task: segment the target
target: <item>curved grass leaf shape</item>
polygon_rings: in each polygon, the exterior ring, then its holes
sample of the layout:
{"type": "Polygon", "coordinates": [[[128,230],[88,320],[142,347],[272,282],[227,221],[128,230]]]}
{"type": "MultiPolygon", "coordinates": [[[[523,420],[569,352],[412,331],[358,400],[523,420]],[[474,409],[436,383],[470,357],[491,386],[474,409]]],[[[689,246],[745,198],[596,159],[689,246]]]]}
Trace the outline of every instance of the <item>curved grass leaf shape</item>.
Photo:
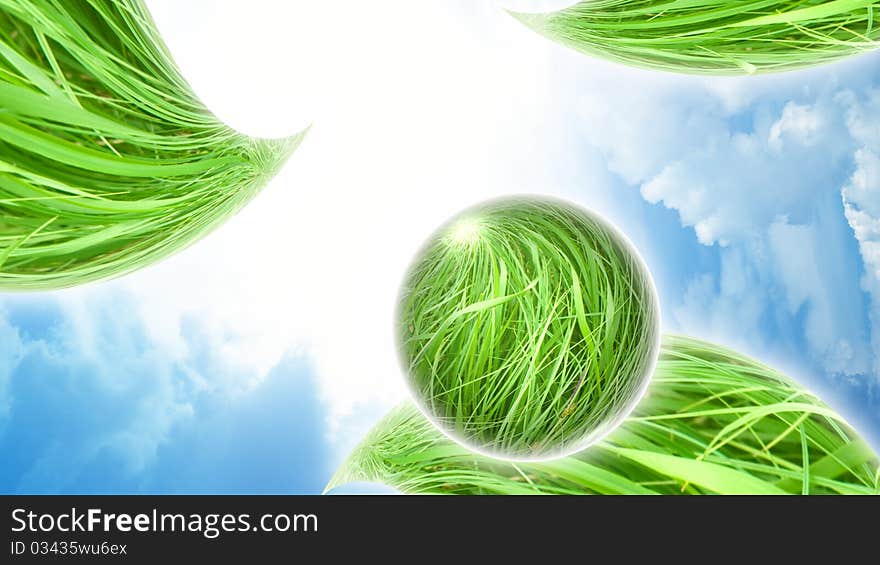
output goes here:
{"type": "Polygon", "coordinates": [[[826,63],[877,48],[880,37],[880,2],[863,0],[587,0],[563,10],[545,14],[512,14],[529,27],[551,39],[586,53],[629,65],[667,71],[715,75],[737,75],[784,71],[826,63]]]}
{"type": "Polygon", "coordinates": [[[0,0],[0,290],[39,290],[61,288],[128,273],[167,256],[200,238],[247,203],[297,146],[303,134],[280,140],[258,140],[241,135],[219,121],[200,103],[175,66],[141,0],[0,0]]]}
{"type": "Polygon", "coordinates": [[[447,439],[409,403],[397,408],[381,421],[344,463],[328,485],[328,490],[351,481],[381,482],[409,494],[880,494],[880,459],[841,417],[810,393],[776,371],[725,348],[690,338],[667,336],[649,393],[629,419],[603,441],[574,456],[540,463],[511,463],[478,455],[447,439]]]}

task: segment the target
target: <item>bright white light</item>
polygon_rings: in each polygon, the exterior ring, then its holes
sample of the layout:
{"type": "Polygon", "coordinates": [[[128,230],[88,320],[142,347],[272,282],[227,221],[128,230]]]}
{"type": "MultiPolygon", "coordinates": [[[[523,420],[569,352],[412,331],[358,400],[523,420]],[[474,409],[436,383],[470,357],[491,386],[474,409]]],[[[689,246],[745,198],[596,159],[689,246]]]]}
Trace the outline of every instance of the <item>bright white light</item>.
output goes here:
{"type": "MultiPolygon", "coordinates": [[[[347,79],[339,74],[345,67],[345,43],[328,27],[343,17],[331,2],[296,0],[285,2],[274,0],[186,0],[148,0],[148,7],[163,37],[184,75],[199,96],[219,118],[235,129],[255,137],[277,138],[294,134],[321,120],[328,110],[331,92],[347,79]]],[[[336,33],[347,33],[345,24],[340,24],[336,33]]]]}
{"type": "MultiPolygon", "coordinates": [[[[263,193],[225,225],[183,253],[120,281],[137,299],[151,339],[171,355],[188,356],[185,336],[189,319],[204,325],[226,365],[259,380],[291,350],[304,352],[315,370],[330,422],[343,442],[353,442],[376,418],[407,395],[395,348],[394,319],[399,285],[422,242],[453,215],[481,201],[513,193],[542,192],[564,196],[570,182],[567,170],[549,163],[576,162],[577,149],[560,133],[571,117],[552,110],[567,93],[557,91],[551,54],[568,53],[521,25],[491,0],[280,1],[148,0],[172,53],[204,102],[230,125],[249,135],[287,136],[309,121],[314,123],[304,143],[263,193]],[[317,99],[314,116],[307,112],[310,99],[317,99]]],[[[578,65],[590,65],[590,59],[572,55],[578,65]]]]}
{"type": "Polygon", "coordinates": [[[475,243],[479,240],[482,226],[477,218],[467,217],[455,222],[450,231],[450,238],[453,243],[460,245],[469,245],[475,243]]]}
{"type": "Polygon", "coordinates": [[[583,0],[497,0],[500,6],[511,11],[527,13],[544,13],[557,11],[572,6],[581,2],[583,0]]]}

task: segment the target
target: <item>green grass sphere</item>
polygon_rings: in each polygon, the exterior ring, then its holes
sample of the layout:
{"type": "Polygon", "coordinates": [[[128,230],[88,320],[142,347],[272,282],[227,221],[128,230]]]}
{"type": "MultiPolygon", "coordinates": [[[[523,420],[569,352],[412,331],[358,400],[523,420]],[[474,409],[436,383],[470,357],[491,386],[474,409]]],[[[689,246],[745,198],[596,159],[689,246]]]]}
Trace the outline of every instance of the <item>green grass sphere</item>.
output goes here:
{"type": "Polygon", "coordinates": [[[429,418],[449,436],[478,452],[513,460],[549,459],[577,452],[607,434],[633,409],[648,385],[659,350],[659,307],[650,273],[628,240],[602,218],[565,202],[535,197],[516,197],[492,201],[464,211],[438,230],[422,249],[406,275],[400,295],[397,330],[400,356],[416,400],[429,418]]]}

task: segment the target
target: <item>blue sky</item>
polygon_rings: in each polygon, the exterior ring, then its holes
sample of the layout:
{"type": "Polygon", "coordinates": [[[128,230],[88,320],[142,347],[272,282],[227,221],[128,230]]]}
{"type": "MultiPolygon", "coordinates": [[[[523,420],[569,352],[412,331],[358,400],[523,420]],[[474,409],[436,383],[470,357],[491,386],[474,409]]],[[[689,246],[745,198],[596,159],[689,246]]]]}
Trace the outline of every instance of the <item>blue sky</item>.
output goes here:
{"type": "Polygon", "coordinates": [[[306,142],[267,190],[228,225],[174,258],[123,279],[64,292],[0,297],[0,492],[319,492],[345,453],[380,416],[406,395],[396,364],[390,321],[399,278],[422,239],[451,214],[486,197],[518,192],[548,193],[572,199],[607,216],[632,238],[653,271],[661,297],[665,329],[728,344],[786,371],[839,410],[878,447],[880,436],[880,55],[867,55],[827,67],[777,76],[709,79],[627,69],[579,55],[537,37],[499,12],[493,2],[449,1],[313,8],[319,10],[346,9],[350,18],[303,17],[308,34],[284,34],[281,28],[297,8],[257,0],[248,10],[193,0],[183,11],[172,2],[150,2],[171,48],[196,90],[219,115],[247,133],[291,132],[302,120],[290,108],[309,108],[318,116],[306,142]],[[313,42],[310,56],[326,62],[295,73],[278,73],[313,42]],[[431,21],[433,26],[416,30],[411,21],[431,21]],[[233,31],[248,41],[225,42],[233,31]],[[243,79],[229,84],[230,68],[243,79]]]}
{"type": "Polygon", "coordinates": [[[3,492],[50,493],[307,493],[322,489],[329,468],[328,449],[322,440],[324,422],[307,362],[301,359],[285,358],[255,387],[241,391],[194,382],[192,372],[215,374],[211,352],[198,350],[202,340],[196,331],[186,337],[195,352],[190,363],[176,363],[156,351],[135,319],[120,314],[126,307],[126,297],[113,294],[87,307],[88,324],[80,326],[60,305],[48,299],[5,300],[0,331],[0,378],[4,399],[0,433],[0,448],[4,454],[0,478],[3,492]]]}

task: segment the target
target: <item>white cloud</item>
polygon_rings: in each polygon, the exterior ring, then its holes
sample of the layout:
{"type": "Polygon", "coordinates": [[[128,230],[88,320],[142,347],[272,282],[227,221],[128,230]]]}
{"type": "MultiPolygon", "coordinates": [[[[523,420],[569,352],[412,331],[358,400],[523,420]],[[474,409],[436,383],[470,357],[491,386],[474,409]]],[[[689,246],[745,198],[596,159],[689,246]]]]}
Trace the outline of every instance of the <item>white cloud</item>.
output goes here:
{"type": "Polygon", "coordinates": [[[750,259],[748,252],[738,249],[731,249],[722,255],[719,274],[705,273],[695,276],[690,282],[679,305],[672,313],[681,328],[703,339],[724,343],[742,350],[754,349],[752,328],[758,327],[765,310],[766,297],[763,293],[754,291],[764,287],[758,271],[750,259]],[[731,319],[743,330],[733,335],[730,330],[731,319]],[[698,328],[700,332],[691,331],[698,328]]]}
{"type": "Polygon", "coordinates": [[[830,281],[840,272],[834,269],[834,256],[829,257],[822,248],[826,245],[822,222],[792,225],[782,216],[770,225],[767,235],[770,257],[766,267],[773,271],[781,289],[791,318],[795,320],[800,310],[805,309],[804,334],[811,351],[821,359],[826,370],[833,374],[854,375],[869,373],[871,369],[870,355],[865,345],[865,337],[856,326],[850,325],[849,320],[839,315],[840,299],[833,294],[841,289],[830,281]]]}
{"type": "Polygon", "coordinates": [[[880,376],[880,91],[874,90],[861,100],[851,92],[841,94],[841,100],[848,106],[847,124],[854,138],[862,146],[855,152],[855,169],[849,181],[843,188],[841,194],[846,216],[860,247],[860,251],[864,264],[864,274],[862,278],[862,287],[872,298],[871,320],[875,330],[872,336],[873,349],[877,353],[874,364],[874,373],[880,376]]]}
{"type": "MultiPolygon", "coordinates": [[[[703,246],[719,246],[720,274],[697,273],[668,321],[688,333],[715,338],[767,356],[780,347],[790,353],[800,350],[799,341],[805,341],[807,354],[827,373],[851,376],[868,373],[880,355],[878,322],[872,336],[865,329],[867,305],[858,282],[861,265],[851,260],[854,242],[840,203],[841,186],[852,165],[859,135],[880,139],[880,130],[864,108],[854,117],[851,98],[838,84],[865,84],[866,77],[855,62],[815,70],[776,76],[729,79],[680,78],[676,80],[650,73],[621,92],[585,87],[579,103],[583,134],[606,158],[610,168],[629,184],[638,186],[644,199],[674,210],[703,246]],[[770,339],[791,341],[769,344],[770,339]]],[[[876,319],[880,303],[875,303],[871,312],[876,319]]],[[[869,198],[878,208],[880,200],[873,195],[869,198]]],[[[870,263],[862,243],[864,264],[870,263]]],[[[862,177],[873,174],[862,167],[862,177]]]]}
{"type": "Polygon", "coordinates": [[[804,145],[813,145],[820,140],[823,127],[823,116],[815,107],[790,102],[784,107],[781,117],[771,126],[768,138],[768,147],[780,152],[786,139],[804,145]]]}
{"type": "Polygon", "coordinates": [[[13,370],[20,361],[22,354],[22,344],[17,330],[8,323],[0,309],[0,432],[2,432],[3,426],[10,414],[12,402],[11,394],[9,389],[13,370]]]}
{"type": "Polygon", "coordinates": [[[188,353],[182,360],[169,357],[161,344],[144,338],[144,327],[137,316],[128,315],[132,297],[115,291],[4,300],[0,314],[0,446],[9,454],[0,470],[0,480],[8,492],[139,492],[160,490],[210,492],[298,492],[319,490],[329,476],[327,447],[323,440],[324,419],[306,363],[289,355],[257,386],[245,388],[251,367],[242,375],[232,373],[214,336],[205,336],[198,321],[182,331],[188,353]],[[210,475],[218,465],[225,466],[225,473],[210,475]]]}
{"type": "Polygon", "coordinates": [[[111,294],[81,302],[49,296],[39,297],[40,313],[35,317],[28,300],[8,301],[18,313],[17,318],[9,318],[6,312],[0,313],[0,429],[3,440],[9,445],[16,444],[16,456],[8,461],[10,488],[64,489],[76,475],[103,454],[114,456],[114,469],[121,474],[139,473],[153,461],[160,446],[173,426],[192,416],[192,392],[177,372],[177,364],[141,338],[141,324],[130,316],[119,316],[116,308],[127,303],[125,296],[111,294]],[[51,322],[40,321],[45,312],[51,312],[51,322]],[[18,320],[23,329],[13,329],[11,320],[18,320]],[[2,430],[3,421],[13,422],[2,430]]]}

